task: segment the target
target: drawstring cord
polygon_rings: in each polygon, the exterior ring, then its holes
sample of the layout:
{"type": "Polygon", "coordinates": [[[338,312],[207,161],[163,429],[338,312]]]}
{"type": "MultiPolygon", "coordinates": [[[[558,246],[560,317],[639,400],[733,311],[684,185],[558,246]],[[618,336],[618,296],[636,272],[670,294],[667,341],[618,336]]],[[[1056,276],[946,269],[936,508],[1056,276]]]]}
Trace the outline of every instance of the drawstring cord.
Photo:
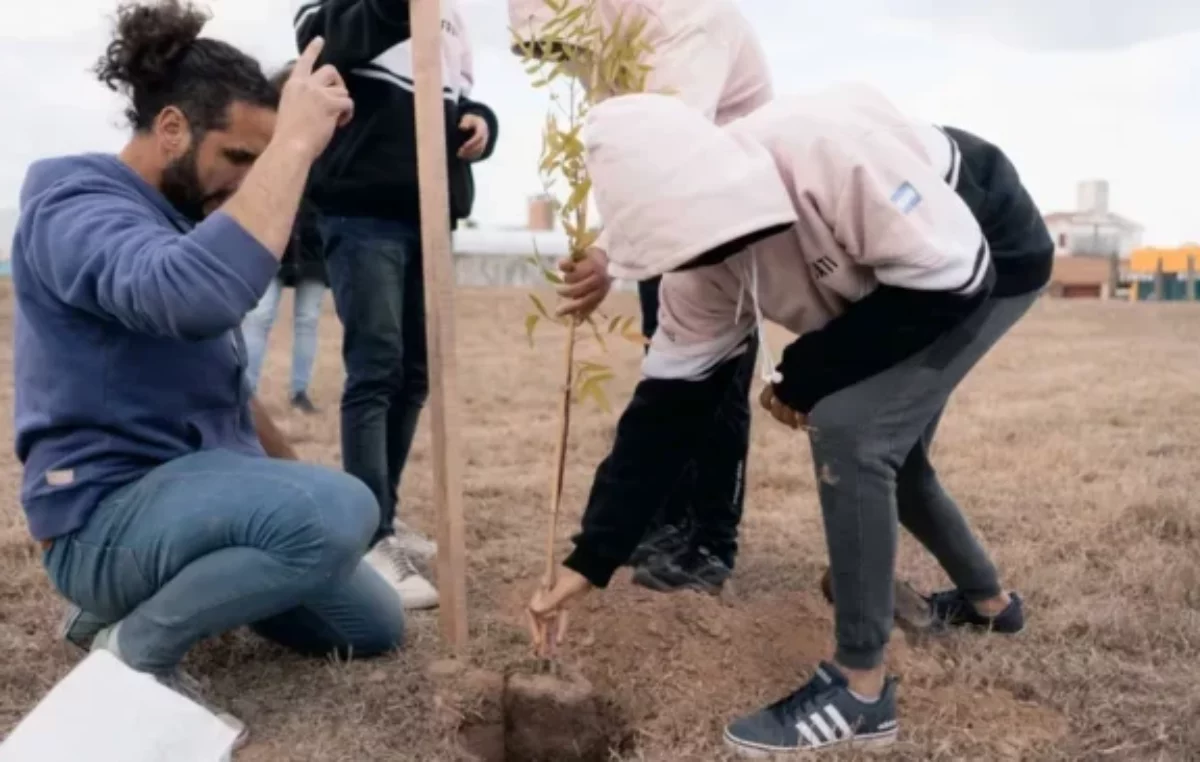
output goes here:
{"type": "MultiPolygon", "coordinates": [[[[754,312],[756,331],[762,350],[760,376],[765,383],[774,384],[782,383],[783,378],[782,374],[778,370],[766,334],[764,326],[764,319],[759,300],[758,293],[759,283],[758,276],[757,255],[751,250],[750,255],[750,280],[749,289],[754,312]]],[[[739,274],[740,285],[735,317],[735,323],[741,319],[747,286],[744,267],[739,274]]]]}

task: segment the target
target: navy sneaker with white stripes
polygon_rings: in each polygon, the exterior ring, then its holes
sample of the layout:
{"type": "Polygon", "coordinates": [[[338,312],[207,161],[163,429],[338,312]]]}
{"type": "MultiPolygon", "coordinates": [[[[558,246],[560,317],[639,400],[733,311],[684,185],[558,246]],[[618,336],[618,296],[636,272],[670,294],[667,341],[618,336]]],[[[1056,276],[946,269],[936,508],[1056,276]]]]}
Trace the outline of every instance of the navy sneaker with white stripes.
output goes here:
{"type": "Polygon", "coordinates": [[[742,758],[768,758],[779,755],[808,753],[845,747],[868,749],[887,747],[896,740],[898,728],[896,716],[896,681],[889,677],[879,698],[872,702],[862,701],[853,694],[843,673],[832,664],[822,662],[809,682],[789,696],[751,715],[731,723],[725,730],[725,742],[742,758]]]}

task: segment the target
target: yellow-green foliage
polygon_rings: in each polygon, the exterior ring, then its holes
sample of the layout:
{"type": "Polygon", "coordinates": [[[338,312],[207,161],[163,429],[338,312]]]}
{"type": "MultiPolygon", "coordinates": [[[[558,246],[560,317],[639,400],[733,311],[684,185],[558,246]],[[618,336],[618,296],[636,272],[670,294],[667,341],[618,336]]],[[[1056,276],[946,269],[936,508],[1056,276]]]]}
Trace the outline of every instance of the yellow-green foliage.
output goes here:
{"type": "MultiPolygon", "coordinates": [[[[557,212],[569,241],[569,258],[579,262],[595,242],[600,231],[587,223],[591,189],[581,132],[588,110],[600,97],[644,91],[650,67],[644,63],[651,50],[643,38],[645,25],[643,18],[619,19],[607,30],[601,24],[596,0],[543,0],[554,15],[552,20],[538,32],[536,41],[514,29],[514,46],[518,48],[535,87],[550,90],[550,105],[544,129],[539,171],[547,194],[556,200],[557,212]]],[[[605,410],[610,409],[602,386],[614,375],[604,364],[579,360],[575,365],[575,400],[591,397],[605,410]]],[[[640,344],[644,341],[633,317],[609,316],[598,313],[587,320],[592,336],[603,349],[605,335],[617,335],[640,344]]],[[[529,294],[536,310],[526,317],[526,331],[532,344],[535,329],[543,320],[569,327],[569,319],[556,318],[536,294],[529,294]]],[[[549,283],[562,283],[558,274],[544,263],[535,251],[532,261],[549,283]]]]}

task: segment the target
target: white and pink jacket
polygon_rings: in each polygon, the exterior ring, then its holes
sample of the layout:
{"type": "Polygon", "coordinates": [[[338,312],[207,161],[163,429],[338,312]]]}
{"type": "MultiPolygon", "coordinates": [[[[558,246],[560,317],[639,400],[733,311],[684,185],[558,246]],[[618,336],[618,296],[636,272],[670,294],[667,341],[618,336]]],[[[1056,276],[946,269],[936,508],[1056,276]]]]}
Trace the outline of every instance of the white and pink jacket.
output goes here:
{"type": "MultiPolygon", "coordinates": [[[[613,277],[642,280],[663,274],[659,323],[644,364],[646,377],[698,380],[744,349],[747,337],[768,319],[801,336],[817,331],[882,286],[968,298],[986,288],[990,270],[987,244],[973,213],[955,191],[960,158],[956,143],[937,126],[907,118],[879,93],[865,86],[841,86],[811,95],[780,99],[720,129],[671,97],[649,94],[612,98],[591,110],[585,135],[596,203],[609,233],[608,252],[613,277]],[[713,266],[678,272],[671,271],[719,245],[783,223],[792,226],[713,266]]],[[[763,336],[767,378],[781,382],[763,336]]]]}

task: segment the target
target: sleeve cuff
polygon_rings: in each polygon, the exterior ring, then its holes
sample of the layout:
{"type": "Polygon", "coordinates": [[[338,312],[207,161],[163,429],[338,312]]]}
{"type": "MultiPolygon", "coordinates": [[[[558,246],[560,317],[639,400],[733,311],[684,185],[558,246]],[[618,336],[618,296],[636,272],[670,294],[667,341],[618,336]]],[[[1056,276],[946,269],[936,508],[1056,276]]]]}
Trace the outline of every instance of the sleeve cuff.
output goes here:
{"type": "Polygon", "coordinates": [[[479,116],[487,123],[489,132],[488,142],[484,152],[475,162],[479,162],[488,159],[492,155],[497,144],[499,128],[498,119],[492,109],[483,103],[464,97],[462,102],[461,111],[479,116]]]}
{"type": "Polygon", "coordinates": [[[585,546],[578,544],[569,556],[564,560],[563,565],[585,577],[594,587],[601,588],[607,587],[620,564],[593,552],[585,546]]]}
{"type": "MultiPolygon", "coordinates": [[[[789,347],[776,370],[782,375],[782,382],[771,385],[776,398],[797,412],[807,415],[821,399],[822,395],[815,382],[819,370],[812,363],[804,364],[796,362],[788,356],[796,351],[796,347],[789,347]]],[[[803,340],[802,336],[797,343],[803,340]]]]}
{"type": "Polygon", "coordinates": [[[223,212],[216,212],[198,225],[190,234],[193,240],[229,268],[245,285],[253,301],[248,309],[253,307],[262,296],[279,269],[279,262],[273,254],[229,215],[223,212]]]}

